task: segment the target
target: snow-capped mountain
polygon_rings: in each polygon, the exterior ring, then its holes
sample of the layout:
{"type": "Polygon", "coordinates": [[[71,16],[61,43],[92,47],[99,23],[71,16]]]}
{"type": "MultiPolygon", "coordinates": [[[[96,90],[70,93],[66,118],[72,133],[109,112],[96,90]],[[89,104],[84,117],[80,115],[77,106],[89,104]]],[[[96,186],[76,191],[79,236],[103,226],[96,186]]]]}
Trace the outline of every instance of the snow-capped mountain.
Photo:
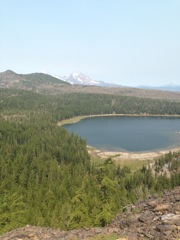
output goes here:
{"type": "Polygon", "coordinates": [[[115,84],[111,83],[107,83],[102,81],[98,81],[94,80],[88,76],[80,72],[73,72],[72,74],[63,76],[64,77],[56,75],[54,77],[58,78],[69,83],[73,85],[77,84],[82,85],[91,85],[107,87],[120,87],[120,85],[115,84]]]}
{"type": "Polygon", "coordinates": [[[78,72],[73,72],[72,74],[64,76],[62,79],[72,84],[90,85],[100,85],[100,82],[96,81],[95,81],[88,76],[82,73],[78,72]]]}

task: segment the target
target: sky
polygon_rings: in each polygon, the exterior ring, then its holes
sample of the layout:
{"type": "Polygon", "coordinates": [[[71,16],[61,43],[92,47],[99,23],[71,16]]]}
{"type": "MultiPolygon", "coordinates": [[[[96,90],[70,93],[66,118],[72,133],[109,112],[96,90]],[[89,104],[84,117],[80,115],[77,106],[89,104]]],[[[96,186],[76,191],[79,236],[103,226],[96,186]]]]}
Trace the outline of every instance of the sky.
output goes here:
{"type": "Polygon", "coordinates": [[[150,85],[154,86],[158,86],[172,83],[180,85],[180,0],[0,0],[0,73],[9,69],[19,73],[45,72],[50,74],[63,76],[76,71],[84,73],[94,80],[103,81],[128,86],[150,85]]]}

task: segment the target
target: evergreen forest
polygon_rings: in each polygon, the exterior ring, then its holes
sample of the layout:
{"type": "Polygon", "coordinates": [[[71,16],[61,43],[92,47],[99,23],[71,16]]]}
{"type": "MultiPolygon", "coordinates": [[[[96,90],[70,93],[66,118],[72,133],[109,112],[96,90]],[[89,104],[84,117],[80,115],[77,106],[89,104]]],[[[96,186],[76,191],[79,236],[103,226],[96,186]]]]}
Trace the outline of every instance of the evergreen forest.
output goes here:
{"type": "Polygon", "coordinates": [[[58,126],[57,121],[77,116],[100,114],[135,114],[150,115],[154,114],[167,115],[180,115],[180,105],[178,101],[142,98],[127,96],[120,96],[112,94],[78,93],[51,95],[39,94],[31,91],[7,89],[0,89],[0,234],[25,225],[45,226],[67,230],[84,227],[107,226],[119,211],[125,211],[128,206],[153,194],[160,194],[163,189],[170,189],[180,184],[180,152],[170,152],[156,161],[154,173],[149,165],[143,167],[136,171],[132,171],[128,166],[117,165],[109,158],[103,161],[93,161],[87,152],[86,141],[74,134],[70,134],[62,127],[58,126]],[[170,177],[161,170],[165,165],[169,169],[170,177]]]}

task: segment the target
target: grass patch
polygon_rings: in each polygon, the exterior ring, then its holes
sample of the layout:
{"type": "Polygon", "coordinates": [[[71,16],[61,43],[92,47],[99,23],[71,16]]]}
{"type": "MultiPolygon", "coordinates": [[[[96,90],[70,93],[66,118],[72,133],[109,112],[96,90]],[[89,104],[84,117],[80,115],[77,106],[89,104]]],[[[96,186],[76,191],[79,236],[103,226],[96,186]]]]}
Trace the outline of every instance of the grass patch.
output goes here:
{"type": "Polygon", "coordinates": [[[116,163],[117,164],[121,166],[121,167],[128,166],[132,171],[136,171],[144,166],[144,165],[147,166],[151,163],[155,161],[153,160],[149,160],[133,159],[126,159],[122,160],[119,160],[115,161],[116,163]]]}
{"type": "Polygon", "coordinates": [[[84,116],[78,116],[76,117],[75,117],[63,120],[58,122],[58,125],[61,126],[65,125],[66,124],[70,124],[78,122],[82,119],[86,117],[84,116]]]}
{"type": "Polygon", "coordinates": [[[114,234],[110,235],[99,235],[91,238],[85,239],[88,240],[114,240],[118,239],[118,236],[114,234]]]}
{"type": "MultiPolygon", "coordinates": [[[[113,160],[113,156],[112,159],[115,163],[115,164],[120,165],[121,169],[122,168],[126,166],[129,167],[132,172],[136,171],[140,169],[144,166],[147,166],[155,161],[156,160],[149,160],[133,159],[116,160],[113,160]]],[[[93,166],[94,164],[94,167],[100,167],[105,161],[105,159],[101,159],[100,157],[95,156],[91,156],[91,162],[93,166]]]]}
{"type": "MultiPolygon", "coordinates": [[[[94,237],[86,238],[84,239],[87,240],[118,240],[116,239],[121,240],[121,239],[124,240],[128,239],[126,238],[120,238],[115,234],[111,234],[105,235],[107,234],[100,234],[102,235],[98,235],[94,237]]],[[[77,238],[73,237],[72,236],[71,240],[79,240],[77,238]]]]}

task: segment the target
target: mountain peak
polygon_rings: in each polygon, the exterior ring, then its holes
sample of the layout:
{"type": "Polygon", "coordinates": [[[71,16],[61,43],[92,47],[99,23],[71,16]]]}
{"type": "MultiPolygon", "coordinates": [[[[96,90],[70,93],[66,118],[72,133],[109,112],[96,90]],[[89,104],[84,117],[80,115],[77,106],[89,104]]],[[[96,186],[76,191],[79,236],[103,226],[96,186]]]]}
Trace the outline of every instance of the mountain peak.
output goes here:
{"type": "Polygon", "coordinates": [[[74,85],[74,84],[89,85],[96,85],[100,83],[97,81],[92,80],[91,78],[83,73],[79,72],[74,72],[69,75],[64,76],[63,79],[68,82],[74,85]]]}
{"type": "Polygon", "coordinates": [[[108,83],[101,81],[93,80],[92,78],[81,72],[76,72],[78,71],[71,73],[70,75],[66,75],[63,77],[60,78],[67,82],[68,82],[73,85],[79,84],[80,85],[88,85],[92,86],[92,85],[96,86],[109,87],[120,87],[120,85],[109,83],[108,83]]]}
{"type": "Polygon", "coordinates": [[[8,69],[9,70],[7,70],[2,73],[7,74],[14,74],[12,75],[17,74],[13,71],[8,69]]]}

